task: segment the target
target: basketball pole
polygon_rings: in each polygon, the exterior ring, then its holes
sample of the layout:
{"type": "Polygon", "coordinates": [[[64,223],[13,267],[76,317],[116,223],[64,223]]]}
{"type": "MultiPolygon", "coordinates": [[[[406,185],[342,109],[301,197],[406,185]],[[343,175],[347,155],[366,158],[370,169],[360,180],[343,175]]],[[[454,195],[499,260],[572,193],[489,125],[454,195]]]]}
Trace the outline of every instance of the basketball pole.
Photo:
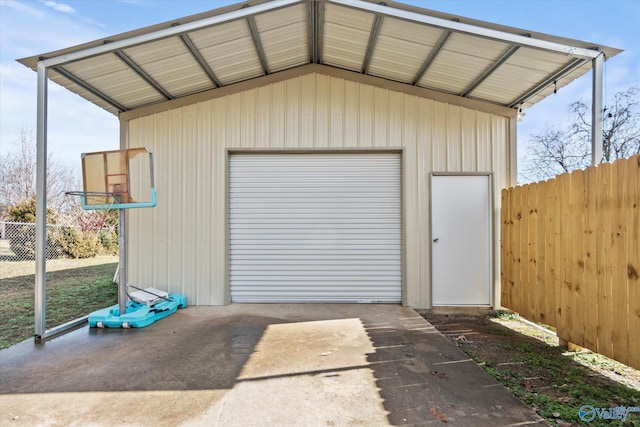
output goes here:
{"type": "Polygon", "coordinates": [[[126,314],[127,298],[128,300],[127,291],[127,283],[128,279],[127,270],[127,250],[126,227],[126,222],[125,209],[121,208],[118,209],[119,217],[119,270],[118,293],[119,314],[121,315],[126,314]]]}

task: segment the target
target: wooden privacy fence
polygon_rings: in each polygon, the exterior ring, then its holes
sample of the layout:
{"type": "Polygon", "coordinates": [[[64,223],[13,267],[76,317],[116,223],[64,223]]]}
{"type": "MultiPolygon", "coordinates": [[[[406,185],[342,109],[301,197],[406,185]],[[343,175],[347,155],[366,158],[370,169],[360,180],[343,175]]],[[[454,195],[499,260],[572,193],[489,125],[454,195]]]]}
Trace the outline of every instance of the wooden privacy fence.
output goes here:
{"type": "Polygon", "coordinates": [[[502,305],[515,311],[532,320],[555,327],[559,338],[605,355],[640,370],[640,154],[628,159],[621,159],[612,164],[606,163],[580,171],[564,174],[548,181],[502,190],[502,305]]]}

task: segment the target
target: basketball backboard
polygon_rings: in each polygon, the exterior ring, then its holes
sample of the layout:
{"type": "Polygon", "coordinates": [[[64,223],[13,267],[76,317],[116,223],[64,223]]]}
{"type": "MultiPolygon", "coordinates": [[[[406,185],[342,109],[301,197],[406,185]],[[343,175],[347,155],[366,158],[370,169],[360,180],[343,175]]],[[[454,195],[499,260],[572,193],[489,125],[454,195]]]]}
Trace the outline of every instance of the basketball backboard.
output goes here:
{"type": "Polygon", "coordinates": [[[156,205],[156,197],[153,174],[153,155],[150,149],[142,147],[118,150],[95,152],[82,154],[83,189],[82,204],[83,208],[92,210],[107,209],[118,209],[152,207],[156,205]]]}

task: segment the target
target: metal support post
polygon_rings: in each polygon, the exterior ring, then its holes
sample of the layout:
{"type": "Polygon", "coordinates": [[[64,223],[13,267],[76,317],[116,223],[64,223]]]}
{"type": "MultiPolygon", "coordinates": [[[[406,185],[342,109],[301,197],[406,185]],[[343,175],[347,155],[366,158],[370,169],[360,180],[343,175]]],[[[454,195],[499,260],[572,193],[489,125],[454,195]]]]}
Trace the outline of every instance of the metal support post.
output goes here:
{"type": "Polygon", "coordinates": [[[46,215],[47,147],[47,85],[48,79],[46,67],[38,62],[37,69],[37,122],[36,187],[35,264],[36,264],[35,275],[35,340],[41,340],[45,332],[46,320],[46,226],[47,220],[46,215]]]}
{"type": "Polygon", "coordinates": [[[119,271],[118,294],[119,314],[121,315],[126,314],[126,308],[128,296],[127,295],[127,283],[128,279],[127,274],[127,251],[126,228],[126,222],[125,209],[118,209],[119,217],[119,271]]]}
{"type": "Polygon", "coordinates": [[[603,141],[603,136],[602,132],[603,126],[603,74],[604,54],[602,53],[592,60],[593,81],[592,82],[592,165],[597,165],[602,161],[603,141]]]}

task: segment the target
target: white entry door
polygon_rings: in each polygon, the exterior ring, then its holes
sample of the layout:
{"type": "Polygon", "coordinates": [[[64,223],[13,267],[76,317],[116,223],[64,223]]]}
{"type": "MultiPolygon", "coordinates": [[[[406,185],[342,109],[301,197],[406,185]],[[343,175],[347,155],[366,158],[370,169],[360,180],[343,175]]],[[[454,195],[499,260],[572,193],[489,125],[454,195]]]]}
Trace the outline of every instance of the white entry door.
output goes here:
{"type": "Polygon", "coordinates": [[[491,302],[491,250],[492,246],[491,231],[491,186],[490,175],[444,175],[432,177],[432,279],[432,300],[434,306],[489,306],[491,302]]]}

